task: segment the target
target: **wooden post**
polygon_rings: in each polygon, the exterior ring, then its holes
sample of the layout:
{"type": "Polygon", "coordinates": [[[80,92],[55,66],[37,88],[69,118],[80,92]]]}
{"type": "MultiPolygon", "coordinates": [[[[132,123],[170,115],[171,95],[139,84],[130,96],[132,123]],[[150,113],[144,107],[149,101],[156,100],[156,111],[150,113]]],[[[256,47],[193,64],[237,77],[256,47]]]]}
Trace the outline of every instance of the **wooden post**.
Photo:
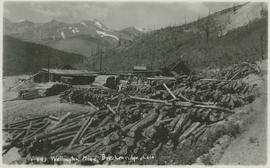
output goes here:
{"type": "Polygon", "coordinates": [[[47,66],[48,69],[48,82],[50,82],[50,55],[48,55],[48,63],[47,61],[48,65],[47,64],[48,68],[47,66]]]}

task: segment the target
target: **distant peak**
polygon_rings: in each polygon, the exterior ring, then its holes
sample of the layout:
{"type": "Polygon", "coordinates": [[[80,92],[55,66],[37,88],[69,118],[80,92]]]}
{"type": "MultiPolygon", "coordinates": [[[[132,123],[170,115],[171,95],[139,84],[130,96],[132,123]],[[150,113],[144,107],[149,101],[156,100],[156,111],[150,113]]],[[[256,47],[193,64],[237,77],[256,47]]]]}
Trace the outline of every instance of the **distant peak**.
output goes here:
{"type": "Polygon", "coordinates": [[[53,19],[49,22],[59,22],[57,20],[53,19]]]}
{"type": "Polygon", "coordinates": [[[17,22],[25,22],[27,20],[23,19],[21,19],[17,22]]]}
{"type": "Polygon", "coordinates": [[[151,30],[147,30],[147,29],[134,26],[130,26],[130,27],[125,28],[122,30],[133,30],[138,31],[144,33],[149,31],[151,30]]]}
{"type": "Polygon", "coordinates": [[[21,19],[17,22],[20,23],[28,23],[33,24],[33,22],[25,19],[21,19]]]}

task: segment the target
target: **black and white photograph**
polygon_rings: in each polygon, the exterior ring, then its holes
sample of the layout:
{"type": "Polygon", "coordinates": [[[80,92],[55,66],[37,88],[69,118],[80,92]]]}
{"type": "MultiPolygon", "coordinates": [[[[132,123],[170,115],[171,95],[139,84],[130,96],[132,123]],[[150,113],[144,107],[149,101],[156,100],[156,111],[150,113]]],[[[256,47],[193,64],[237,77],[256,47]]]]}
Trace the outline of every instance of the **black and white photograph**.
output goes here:
{"type": "Polygon", "coordinates": [[[50,166],[57,165],[142,165],[185,166],[189,165],[266,166],[268,155],[267,125],[268,119],[267,109],[268,33],[268,1],[117,1],[12,1],[4,0],[2,4],[2,102],[2,165],[46,165],[50,166]]]}

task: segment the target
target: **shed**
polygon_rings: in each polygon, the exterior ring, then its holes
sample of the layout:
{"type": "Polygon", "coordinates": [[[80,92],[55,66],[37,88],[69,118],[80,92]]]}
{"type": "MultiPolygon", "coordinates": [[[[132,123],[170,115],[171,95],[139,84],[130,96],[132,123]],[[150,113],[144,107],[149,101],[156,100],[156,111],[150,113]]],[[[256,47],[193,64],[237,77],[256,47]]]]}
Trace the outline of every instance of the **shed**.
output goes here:
{"type": "Polygon", "coordinates": [[[171,75],[169,76],[173,75],[172,72],[176,72],[177,74],[181,75],[185,74],[186,75],[190,74],[191,70],[190,69],[182,59],[177,60],[179,61],[174,62],[171,64],[165,67],[161,68],[161,70],[163,73],[163,75],[171,75]]]}
{"type": "Polygon", "coordinates": [[[80,85],[91,84],[95,79],[95,77],[99,74],[96,72],[84,70],[63,69],[50,69],[48,72],[48,69],[43,69],[33,77],[33,81],[37,83],[50,82],[62,82],[71,84],[76,85],[80,85]]]}

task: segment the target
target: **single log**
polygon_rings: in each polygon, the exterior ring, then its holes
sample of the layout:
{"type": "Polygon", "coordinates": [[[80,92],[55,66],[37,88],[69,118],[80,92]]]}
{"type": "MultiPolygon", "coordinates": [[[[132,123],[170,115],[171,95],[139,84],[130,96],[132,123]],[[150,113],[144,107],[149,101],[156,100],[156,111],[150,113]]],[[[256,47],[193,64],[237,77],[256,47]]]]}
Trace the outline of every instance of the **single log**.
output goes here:
{"type": "Polygon", "coordinates": [[[28,128],[23,138],[23,145],[24,143],[24,142],[26,138],[30,133],[32,128],[32,121],[30,121],[28,128]]]}
{"type": "Polygon", "coordinates": [[[145,129],[142,133],[142,135],[146,138],[153,138],[153,137],[157,131],[155,125],[154,124],[150,126],[145,129]]]}
{"type": "Polygon", "coordinates": [[[78,155],[79,159],[80,159],[84,156],[88,155],[91,151],[93,151],[98,147],[101,145],[102,145],[102,143],[98,141],[92,144],[92,145],[87,147],[87,148],[80,152],[79,157],[78,155]]]}
{"type": "Polygon", "coordinates": [[[233,80],[226,80],[212,79],[199,79],[202,81],[211,81],[224,82],[231,82],[233,80]]]}
{"type": "Polygon", "coordinates": [[[108,146],[106,146],[105,152],[108,153],[112,153],[114,149],[115,150],[119,145],[120,147],[120,142],[118,141],[116,142],[115,142],[112,144],[108,146]]]}
{"type": "Polygon", "coordinates": [[[152,150],[152,155],[156,156],[159,151],[161,150],[163,144],[160,142],[157,147],[152,150]]]}
{"type": "Polygon", "coordinates": [[[219,111],[223,111],[229,113],[234,113],[233,111],[220,107],[212,105],[206,105],[192,104],[188,104],[184,102],[176,102],[176,104],[175,102],[176,106],[189,107],[200,108],[213,109],[219,111]]]}
{"type": "Polygon", "coordinates": [[[51,144],[55,145],[56,144],[63,143],[69,141],[73,139],[74,135],[71,135],[57,139],[51,141],[51,144]]]}
{"type": "Polygon", "coordinates": [[[206,124],[203,124],[200,126],[192,132],[192,135],[194,135],[201,131],[201,130],[206,129],[206,124]]]}
{"type": "Polygon", "coordinates": [[[116,141],[120,139],[120,137],[118,133],[116,132],[112,132],[110,138],[111,141],[116,141]]]}
{"type": "MultiPolygon", "coordinates": [[[[114,130],[115,130],[116,126],[115,128],[115,125],[111,125],[109,124],[107,125],[103,127],[102,127],[96,131],[92,132],[94,133],[88,133],[90,134],[82,138],[82,143],[84,143],[92,139],[93,139],[98,136],[102,136],[102,134],[109,133],[114,130]]],[[[108,138],[104,138],[103,141],[109,141],[109,142],[105,142],[105,143],[109,143],[110,142],[110,140],[109,136],[108,138]]]]}
{"type": "Polygon", "coordinates": [[[39,120],[43,120],[43,119],[48,117],[48,115],[44,115],[46,116],[32,118],[18,122],[13,123],[9,124],[10,127],[19,126],[20,124],[27,123],[31,121],[39,120]]]}
{"type": "Polygon", "coordinates": [[[106,118],[102,120],[98,126],[98,127],[102,127],[109,122],[112,118],[112,117],[113,116],[109,115],[105,117],[106,118]]]}
{"type": "Polygon", "coordinates": [[[173,119],[167,127],[169,131],[173,131],[173,130],[175,127],[177,123],[182,116],[182,114],[180,114],[175,117],[173,119]]]}
{"type": "Polygon", "coordinates": [[[132,137],[134,137],[136,132],[139,130],[140,130],[152,124],[157,118],[159,114],[155,111],[156,112],[150,113],[152,114],[148,116],[138,123],[130,129],[130,132],[128,132],[128,135],[132,137]]]}
{"type": "Polygon", "coordinates": [[[119,150],[119,155],[126,156],[128,153],[128,146],[124,145],[123,147],[122,145],[120,152],[119,150]]]}
{"type": "Polygon", "coordinates": [[[134,145],[135,143],[135,139],[131,137],[126,137],[124,140],[127,146],[131,146],[130,147],[134,145]]]}
{"type": "Polygon", "coordinates": [[[168,92],[173,98],[173,99],[177,99],[177,98],[171,91],[164,82],[163,85],[168,92]]]}
{"type": "Polygon", "coordinates": [[[154,127],[159,127],[164,125],[172,121],[173,119],[174,118],[170,118],[162,120],[156,122],[154,125],[154,127]]]}
{"type": "Polygon", "coordinates": [[[51,141],[59,139],[63,137],[70,136],[71,135],[76,136],[74,135],[78,132],[76,131],[72,131],[68,132],[65,132],[55,135],[49,137],[45,137],[48,138],[49,141],[51,141]]]}
{"type": "MultiPolygon", "coordinates": [[[[12,131],[21,130],[25,130],[25,131],[29,129],[26,128],[4,128],[1,130],[6,131],[12,131]]],[[[37,130],[32,128],[31,128],[30,130],[37,130]]]]}
{"type": "Polygon", "coordinates": [[[94,104],[89,101],[87,103],[96,110],[99,110],[99,108],[94,105],[94,104]]]}
{"type": "Polygon", "coordinates": [[[107,105],[105,106],[109,109],[110,113],[111,111],[114,115],[117,114],[110,106],[111,105],[107,105]]]}
{"type": "Polygon", "coordinates": [[[194,130],[195,130],[202,124],[199,122],[194,122],[196,123],[192,123],[192,125],[186,130],[184,132],[178,139],[179,144],[182,140],[183,140],[190,136],[194,130]]]}
{"type": "Polygon", "coordinates": [[[134,96],[130,96],[128,97],[135,100],[146,101],[157,103],[165,103],[168,101],[154,99],[144,98],[134,96]]]}
{"type": "Polygon", "coordinates": [[[185,113],[181,115],[181,117],[176,124],[174,130],[170,133],[169,134],[174,138],[179,134],[182,128],[187,122],[189,119],[189,115],[186,113],[185,113]]]}
{"type": "Polygon", "coordinates": [[[48,118],[55,121],[59,121],[60,119],[59,118],[52,115],[48,116],[48,118]]]}
{"type": "Polygon", "coordinates": [[[131,123],[122,128],[122,131],[125,132],[129,131],[131,128],[140,122],[140,121],[140,120],[133,123],[131,123]]]}
{"type": "Polygon", "coordinates": [[[40,128],[35,131],[31,134],[26,137],[25,138],[25,144],[26,142],[26,141],[30,139],[34,136],[41,132],[49,126],[51,124],[48,122],[45,124],[40,128]]]}
{"type": "Polygon", "coordinates": [[[66,147],[63,146],[59,146],[61,147],[58,147],[55,151],[51,153],[51,156],[57,156],[58,154],[59,152],[60,154],[60,150],[61,151],[66,147]]]}
{"type": "Polygon", "coordinates": [[[116,110],[119,111],[120,106],[122,102],[122,99],[120,99],[116,107],[116,110]]]}
{"type": "Polygon", "coordinates": [[[77,133],[72,140],[69,145],[69,149],[74,143],[78,142],[83,135],[87,129],[92,123],[93,119],[92,117],[88,117],[88,119],[86,119],[86,120],[77,133]]]}
{"type": "Polygon", "coordinates": [[[58,123],[59,124],[63,123],[71,114],[69,111],[68,113],[67,113],[62,117],[60,119],[58,123]]]}
{"type": "Polygon", "coordinates": [[[206,132],[207,128],[206,127],[202,129],[195,134],[194,135],[194,142],[197,143],[200,137],[206,132]]]}

